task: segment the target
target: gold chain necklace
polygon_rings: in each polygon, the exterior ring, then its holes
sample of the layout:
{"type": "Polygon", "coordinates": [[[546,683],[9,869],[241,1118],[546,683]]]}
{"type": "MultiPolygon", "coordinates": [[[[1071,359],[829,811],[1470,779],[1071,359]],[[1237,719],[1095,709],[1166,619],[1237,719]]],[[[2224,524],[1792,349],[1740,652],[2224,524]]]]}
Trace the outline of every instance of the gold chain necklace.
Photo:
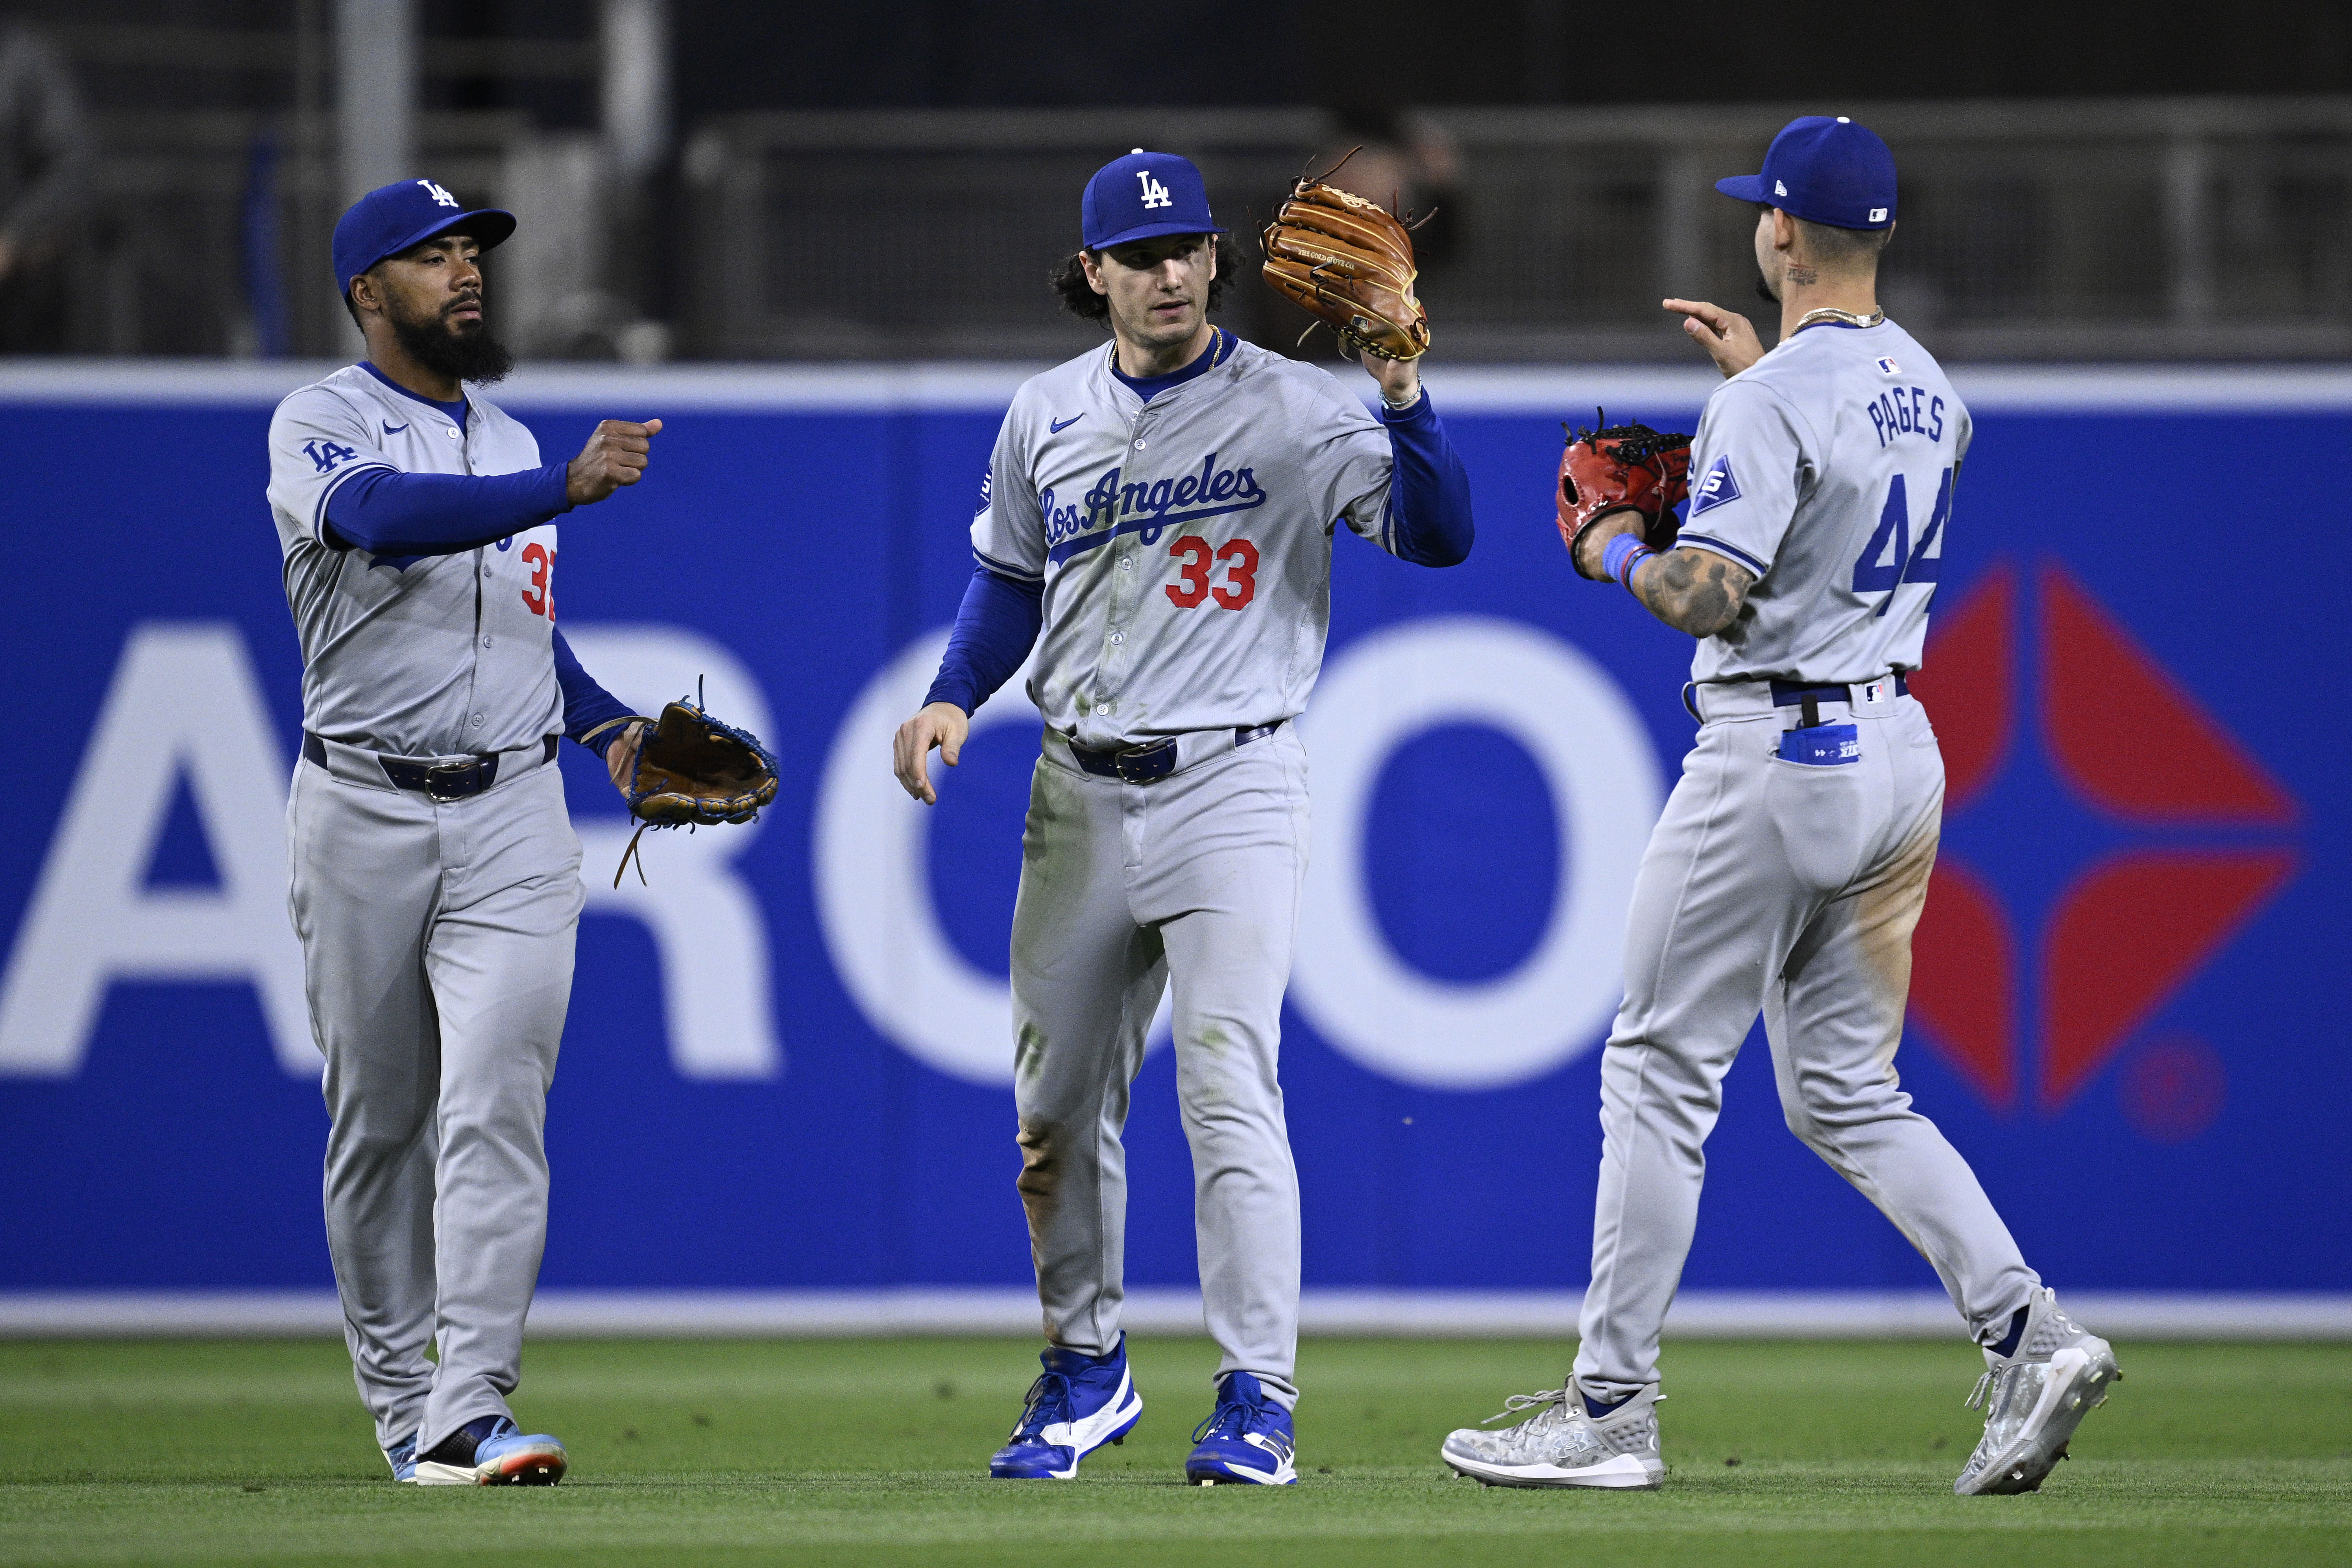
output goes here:
{"type": "Polygon", "coordinates": [[[1855,328],[1870,328],[1882,323],[1885,319],[1884,310],[1874,310],[1867,316],[1834,308],[1824,307],[1809,311],[1796,324],[1796,331],[1818,321],[1840,321],[1855,328]]]}

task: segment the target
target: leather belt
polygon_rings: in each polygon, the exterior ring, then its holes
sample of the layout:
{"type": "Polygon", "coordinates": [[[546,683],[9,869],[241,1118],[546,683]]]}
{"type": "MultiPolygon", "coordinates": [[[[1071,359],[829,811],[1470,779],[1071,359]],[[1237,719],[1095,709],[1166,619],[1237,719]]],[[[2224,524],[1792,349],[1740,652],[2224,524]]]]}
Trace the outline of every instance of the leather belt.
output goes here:
{"type": "MultiPolygon", "coordinates": [[[[1166,777],[1176,769],[1179,758],[1179,739],[1171,737],[1150,745],[1113,750],[1095,750],[1069,742],[1071,755],[1083,771],[1097,776],[1116,778],[1130,784],[1147,784],[1166,777]]],[[[1234,750],[1270,735],[1279,729],[1283,720],[1273,723],[1247,728],[1237,728],[1232,732],[1234,750]]]]}
{"type": "MultiPolygon", "coordinates": [[[[1776,707],[1799,706],[1810,699],[1815,702],[1850,703],[1853,687],[1846,684],[1802,684],[1774,679],[1770,682],[1773,702],[1776,707]]],[[[1909,692],[1906,672],[1897,671],[1893,674],[1894,689],[1897,696],[1907,696],[1909,692]]]]}
{"type": "MultiPolygon", "coordinates": [[[[430,762],[383,753],[362,752],[373,759],[394,787],[423,794],[438,802],[451,802],[477,795],[491,788],[500,773],[501,754],[478,754],[456,761],[430,762]]],[[[323,770],[331,771],[326,739],[305,730],[302,751],[306,759],[323,770]]],[[[539,766],[554,761],[558,747],[558,736],[549,735],[541,742],[539,766]]]]}
{"type": "Polygon", "coordinates": [[[1683,689],[1683,704],[1696,722],[1705,723],[1724,720],[1766,718],[1790,707],[1801,710],[1806,728],[1817,723],[1822,704],[1840,704],[1853,716],[1877,716],[1894,712],[1896,700],[1909,695],[1908,672],[1895,671],[1864,682],[1849,684],[1801,682],[1759,678],[1710,683],[1686,682],[1683,689]]]}

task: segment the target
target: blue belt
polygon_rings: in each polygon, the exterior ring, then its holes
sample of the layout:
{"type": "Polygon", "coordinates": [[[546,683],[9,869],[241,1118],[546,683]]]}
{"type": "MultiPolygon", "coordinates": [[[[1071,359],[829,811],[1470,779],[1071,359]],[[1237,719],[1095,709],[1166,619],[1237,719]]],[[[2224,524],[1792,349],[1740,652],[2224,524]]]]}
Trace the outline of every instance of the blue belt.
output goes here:
{"type": "MultiPolygon", "coordinates": [[[[1095,750],[1070,742],[1070,751],[1083,772],[1098,776],[1118,778],[1130,784],[1146,784],[1163,778],[1174,771],[1178,758],[1178,741],[1172,737],[1150,745],[1118,750],[1095,750]]],[[[1278,720],[1273,723],[1233,731],[1235,750],[1275,732],[1283,721],[1278,720]]]]}
{"type": "MultiPolygon", "coordinates": [[[[1802,684],[1774,679],[1770,683],[1775,707],[1801,705],[1809,699],[1816,702],[1827,701],[1850,702],[1852,687],[1847,684],[1802,684]]],[[[1906,672],[1896,671],[1893,677],[1897,696],[1909,695],[1906,672]]],[[[1864,681],[1851,684],[1867,685],[1871,682],[1864,681]]]]}
{"type": "MultiPolygon", "coordinates": [[[[489,789],[497,780],[500,757],[494,753],[477,755],[460,762],[435,763],[375,752],[375,759],[391,783],[397,788],[421,793],[439,802],[468,798],[489,789]]],[[[323,770],[330,766],[322,738],[305,730],[303,744],[304,757],[323,770]]],[[[555,759],[559,738],[550,734],[543,741],[542,764],[555,759]]]]}

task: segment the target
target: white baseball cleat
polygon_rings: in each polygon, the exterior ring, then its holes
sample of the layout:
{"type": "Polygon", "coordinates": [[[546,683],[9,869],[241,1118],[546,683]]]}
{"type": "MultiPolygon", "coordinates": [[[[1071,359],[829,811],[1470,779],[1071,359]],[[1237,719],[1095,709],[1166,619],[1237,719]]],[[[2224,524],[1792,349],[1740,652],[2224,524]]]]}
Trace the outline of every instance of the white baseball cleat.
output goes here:
{"type": "Polygon", "coordinates": [[[1535,1412],[1514,1426],[1494,1432],[1471,1427],[1452,1432],[1443,1445],[1442,1457],[1454,1470],[1488,1485],[1644,1489],[1659,1486],[1664,1468],[1659,1451],[1655,1405],[1661,1397],[1652,1386],[1597,1417],[1591,1415],[1577,1381],[1571,1377],[1564,1389],[1509,1397],[1504,1411],[1489,1418],[1487,1424],[1524,1411],[1535,1412]]]}
{"type": "Polygon", "coordinates": [[[2105,1400],[2110,1384],[2122,1379],[2110,1343],[2076,1325],[2057,1308],[2053,1290],[2039,1289],[2028,1303],[2029,1316],[2011,1356],[1986,1349],[1987,1366],[1967,1405],[1986,1409],[1985,1435],[1953,1485],[1957,1495],[2012,1494],[2037,1490],[2056,1462],[2065,1458],[2068,1442],[2083,1417],[2105,1400]]]}

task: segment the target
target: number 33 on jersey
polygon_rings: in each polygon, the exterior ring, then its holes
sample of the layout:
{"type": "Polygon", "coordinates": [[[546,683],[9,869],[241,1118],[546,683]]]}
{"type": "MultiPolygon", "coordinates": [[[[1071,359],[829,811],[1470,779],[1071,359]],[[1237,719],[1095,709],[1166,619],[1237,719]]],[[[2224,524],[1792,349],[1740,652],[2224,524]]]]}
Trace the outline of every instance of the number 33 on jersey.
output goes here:
{"type": "Polygon", "coordinates": [[[1180,561],[1181,583],[1170,584],[1164,589],[1171,604],[1181,609],[1196,608],[1212,597],[1220,607],[1239,611],[1255,598],[1258,551],[1247,539],[1234,539],[1217,548],[1197,535],[1186,535],[1171,546],[1169,553],[1180,561]],[[1229,574],[1223,584],[1212,586],[1212,563],[1229,567],[1229,574]]]}

